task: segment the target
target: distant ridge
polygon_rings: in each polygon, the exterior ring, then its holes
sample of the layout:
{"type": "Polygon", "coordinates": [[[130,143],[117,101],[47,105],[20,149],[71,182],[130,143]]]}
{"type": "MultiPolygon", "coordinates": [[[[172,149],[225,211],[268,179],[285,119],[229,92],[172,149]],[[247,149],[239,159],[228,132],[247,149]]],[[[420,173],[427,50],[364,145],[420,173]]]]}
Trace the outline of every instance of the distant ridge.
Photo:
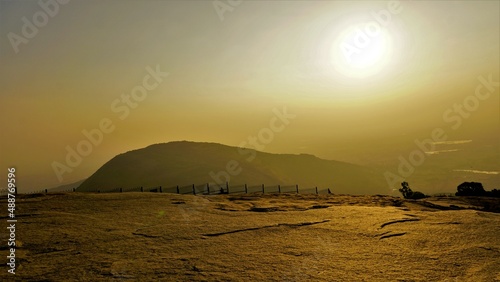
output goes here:
{"type": "Polygon", "coordinates": [[[306,154],[274,154],[213,143],[207,143],[183,141],[177,141],[168,143],[156,144],[140,149],[117,155],[105,164],[79,186],[77,191],[92,191],[98,189],[104,190],[117,188],[150,187],[156,186],[171,187],[177,185],[201,184],[206,183],[225,183],[228,174],[230,184],[266,185],[289,184],[297,184],[301,187],[308,188],[316,187],[323,188],[330,188],[333,193],[368,194],[382,193],[388,189],[384,184],[383,175],[364,167],[339,161],[325,160],[306,154]]]}
{"type": "Polygon", "coordinates": [[[80,180],[72,183],[61,185],[56,187],[48,188],[44,188],[48,191],[46,192],[55,192],[68,191],[72,191],[73,188],[76,188],[80,186],[84,181],[85,180],[80,180]]]}

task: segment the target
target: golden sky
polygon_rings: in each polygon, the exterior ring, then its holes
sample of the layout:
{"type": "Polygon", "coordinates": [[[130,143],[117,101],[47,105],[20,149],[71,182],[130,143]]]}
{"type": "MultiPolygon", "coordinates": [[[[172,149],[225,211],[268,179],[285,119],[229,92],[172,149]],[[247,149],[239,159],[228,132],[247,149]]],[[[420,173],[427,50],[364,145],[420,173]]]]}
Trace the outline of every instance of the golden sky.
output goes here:
{"type": "MultiPolygon", "coordinates": [[[[407,156],[415,147],[415,140],[428,139],[434,129],[443,128],[449,140],[473,140],[465,147],[443,148],[443,154],[452,156],[456,150],[465,151],[459,158],[474,159],[472,167],[459,164],[454,170],[500,171],[498,162],[500,137],[499,126],[499,71],[500,3],[496,1],[185,1],[8,1],[0,0],[0,8],[1,168],[17,167],[19,190],[29,191],[76,181],[87,177],[115,155],[152,144],[177,140],[206,141],[237,146],[269,125],[274,109],[285,109],[295,116],[282,132],[277,132],[263,150],[276,153],[310,153],[323,158],[396,169],[398,156],[407,156]],[[54,171],[54,162],[66,165],[67,147],[75,149],[80,142],[88,139],[82,132],[99,128],[102,120],[110,122],[114,130],[103,135],[77,165],[60,177],[54,171]],[[480,90],[481,99],[474,96],[481,79],[491,82],[480,90]],[[141,87],[150,89],[142,96],[141,87]]],[[[1,183],[6,183],[6,173],[0,176],[1,183]]]]}

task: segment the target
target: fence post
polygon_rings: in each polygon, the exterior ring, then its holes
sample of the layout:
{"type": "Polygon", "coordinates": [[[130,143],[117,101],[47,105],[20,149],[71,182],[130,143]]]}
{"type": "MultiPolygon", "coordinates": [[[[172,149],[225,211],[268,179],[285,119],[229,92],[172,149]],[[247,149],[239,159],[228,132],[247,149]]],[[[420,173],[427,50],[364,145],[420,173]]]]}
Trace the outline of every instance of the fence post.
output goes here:
{"type": "Polygon", "coordinates": [[[209,183],[207,183],[207,187],[208,195],[210,195],[210,188],[209,183]]]}
{"type": "Polygon", "coordinates": [[[262,184],[262,191],[263,195],[265,192],[264,188],[265,190],[264,185],[264,184],[262,184]]]}
{"type": "Polygon", "coordinates": [[[76,188],[73,188],[73,192],[76,192],[76,188]]]}
{"type": "Polygon", "coordinates": [[[100,193],[100,190],[96,191],[99,193],[100,193]]]}
{"type": "Polygon", "coordinates": [[[316,191],[316,194],[318,194],[318,189],[319,188],[315,187],[316,191]]]}
{"type": "Polygon", "coordinates": [[[162,188],[162,186],[160,186],[159,189],[160,189],[160,193],[163,193],[162,188]]]}
{"type": "Polygon", "coordinates": [[[120,189],[120,193],[124,192],[123,191],[123,188],[122,187],[118,188],[120,189]]]}
{"type": "Polygon", "coordinates": [[[179,187],[177,184],[176,188],[177,194],[180,194],[179,187]]]}
{"type": "Polygon", "coordinates": [[[228,195],[229,193],[229,185],[227,181],[226,182],[226,191],[228,195]]]}
{"type": "Polygon", "coordinates": [[[298,195],[299,192],[298,187],[298,183],[296,186],[296,192],[298,195]]]}
{"type": "Polygon", "coordinates": [[[45,194],[49,193],[48,192],[48,189],[45,189],[45,194]]]}
{"type": "Polygon", "coordinates": [[[194,195],[196,195],[195,187],[194,183],[192,186],[193,194],[194,195]]]}
{"type": "Polygon", "coordinates": [[[140,188],[141,188],[141,192],[144,192],[142,185],[140,188]]]}
{"type": "Polygon", "coordinates": [[[281,188],[279,184],[278,187],[278,192],[281,193],[281,188]]]}
{"type": "Polygon", "coordinates": [[[245,184],[245,194],[249,193],[247,191],[247,184],[245,184]]]}

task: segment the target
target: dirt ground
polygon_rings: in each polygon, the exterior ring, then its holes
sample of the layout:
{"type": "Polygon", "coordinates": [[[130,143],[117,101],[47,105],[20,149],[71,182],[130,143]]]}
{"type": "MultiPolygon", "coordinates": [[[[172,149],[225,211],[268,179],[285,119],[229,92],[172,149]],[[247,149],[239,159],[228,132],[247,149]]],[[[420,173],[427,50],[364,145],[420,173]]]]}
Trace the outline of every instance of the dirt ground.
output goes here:
{"type": "MultiPolygon", "coordinates": [[[[486,211],[498,208],[498,200],[447,197],[410,201],[388,196],[308,195],[300,194],[245,194],[202,196],[132,192],[103,194],[79,193],[63,193],[26,195],[17,199],[16,250],[16,275],[8,273],[8,266],[4,263],[0,275],[0,281],[500,281],[500,214],[486,211]]],[[[6,262],[8,229],[0,233],[2,255],[6,262]]],[[[0,214],[7,227],[6,209],[0,214]]]]}

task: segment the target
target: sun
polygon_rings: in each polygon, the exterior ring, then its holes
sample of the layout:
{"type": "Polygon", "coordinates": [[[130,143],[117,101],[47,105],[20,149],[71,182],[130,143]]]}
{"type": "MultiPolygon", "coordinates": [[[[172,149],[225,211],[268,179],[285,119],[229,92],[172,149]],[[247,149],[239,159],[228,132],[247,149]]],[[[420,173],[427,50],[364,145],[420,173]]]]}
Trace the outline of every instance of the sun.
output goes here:
{"type": "Polygon", "coordinates": [[[392,54],[392,40],[389,32],[377,23],[373,21],[349,26],[340,34],[332,45],[330,55],[333,65],[338,72],[347,77],[359,78],[363,78],[375,75],[381,72],[389,62],[392,54]]]}

